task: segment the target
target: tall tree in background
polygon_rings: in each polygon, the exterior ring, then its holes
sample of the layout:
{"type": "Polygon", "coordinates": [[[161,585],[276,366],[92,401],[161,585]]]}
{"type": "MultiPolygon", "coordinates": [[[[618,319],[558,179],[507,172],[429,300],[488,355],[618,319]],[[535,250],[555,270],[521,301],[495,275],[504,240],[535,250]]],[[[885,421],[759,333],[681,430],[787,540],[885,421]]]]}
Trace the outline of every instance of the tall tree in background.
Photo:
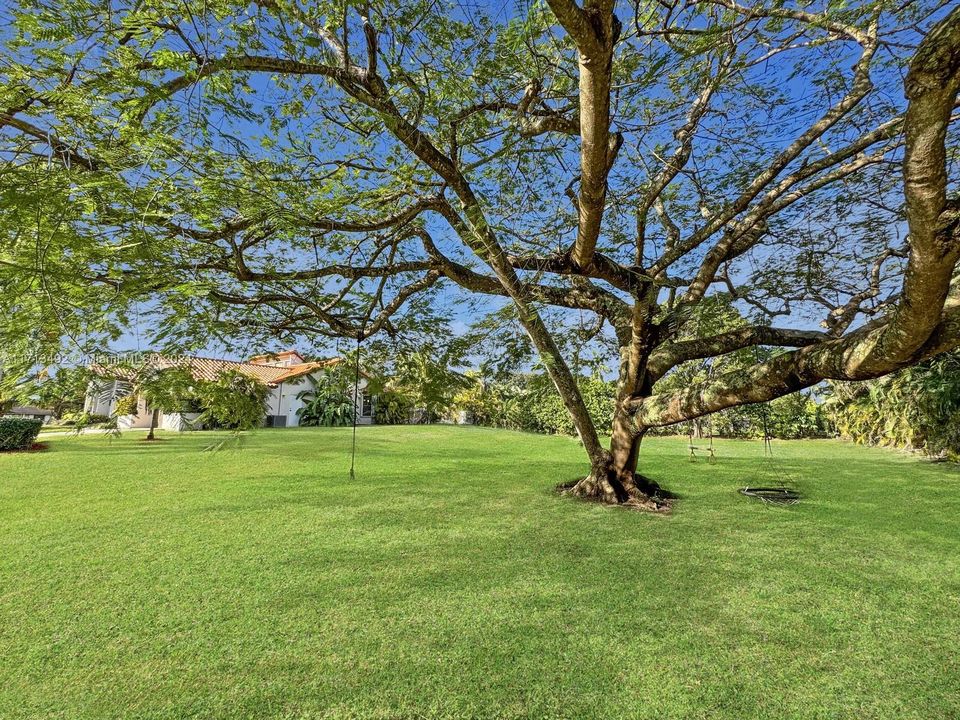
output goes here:
{"type": "Polygon", "coordinates": [[[59,418],[69,412],[79,412],[83,410],[85,398],[91,379],[91,372],[85,368],[62,367],[52,376],[45,373],[28,384],[19,393],[19,398],[22,404],[33,404],[52,411],[54,417],[59,418]]]}
{"type": "Polygon", "coordinates": [[[158,426],[161,413],[182,412],[193,397],[196,382],[188,370],[181,368],[155,368],[148,365],[139,370],[132,391],[142,398],[151,410],[151,420],[146,440],[155,440],[155,431],[158,426]]]}
{"type": "Polygon", "coordinates": [[[436,307],[452,307],[451,290],[510,303],[578,429],[592,467],[574,494],[653,508],[637,469],[640,442],[649,429],[788,394],[826,379],[855,380],[881,376],[960,345],[958,201],[950,196],[956,138],[954,115],[960,80],[960,11],[938,2],[772,3],[720,0],[619,4],[606,0],[532,2],[511,15],[434,2],[368,3],[212,0],[201,6],[152,1],[110,3],[19,0],[5,32],[1,117],[5,191],[40,173],[62,201],[23,231],[0,216],[3,274],[18,278],[70,277],[58,261],[86,279],[83,290],[102,285],[123,299],[153,297],[167,314],[159,340],[173,343],[198,332],[240,336],[255,331],[358,338],[425,326],[436,307]],[[592,315],[617,348],[619,375],[611,444],[603,447],[560,342],[569,314],[592,315]],[[680,389],[658,391],[658,381],[681,364],[757,346],[784,348],[767,359],[680,389]],[[684,332],[697,307],[718,292],[753,314],[750,323],[732,330],[684,332]]]}

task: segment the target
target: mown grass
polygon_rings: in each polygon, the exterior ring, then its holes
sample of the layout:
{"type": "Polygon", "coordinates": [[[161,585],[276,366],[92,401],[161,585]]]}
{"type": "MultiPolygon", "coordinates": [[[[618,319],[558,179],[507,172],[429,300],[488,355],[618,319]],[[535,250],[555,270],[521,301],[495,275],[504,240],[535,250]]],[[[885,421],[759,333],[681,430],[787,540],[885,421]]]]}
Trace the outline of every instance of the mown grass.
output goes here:
{"type": "Polygon", "coordinates": [[[553,486],[584,471],[582,451],[571,439],[457,427],[361,427],[357,480],[349,481],[348,429],[259,431],[240,448],[204,453],[210,434],[186,434],[148,445],[132,433],[122,438],[51,438],[49,452],[0,456],[0,718],[393,718],[397,717],[528,718],[957,718],[960,709],[960,471],[901,455],[829,442],[778,443],[778,467],[764,466],[760,443],[718,441],[719,463],[688,463],[684,440],[657,438],[644,443],[643,471],[682,496],[670,518],[612,509],[555,496],[553,486]],[[773,508],[737,495],[739,485],[774,480],[781,470],[806,496],[795,508],[773,508]]]}

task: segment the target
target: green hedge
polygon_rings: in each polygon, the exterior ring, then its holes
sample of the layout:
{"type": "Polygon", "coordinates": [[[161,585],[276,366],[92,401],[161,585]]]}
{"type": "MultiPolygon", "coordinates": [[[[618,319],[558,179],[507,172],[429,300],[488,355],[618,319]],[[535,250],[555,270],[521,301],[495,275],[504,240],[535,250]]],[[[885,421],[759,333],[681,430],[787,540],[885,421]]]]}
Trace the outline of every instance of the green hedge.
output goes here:
{"type": "MultiPolygon", "coordinates": [[[[459,393],[454,400],[456,409],[470,411],[475,424],[551,434],[576,435],[574,424],[552,382],[545,374],[517,375],[506,382],[477,382],[459,393]]],[[[765,406],[755,405],[732,408],[699,420],[701,433],[727,437],[762,438],[765,415],[769,434],[775,438],[792,439],[831,436],[832,430],[829,419],[809,393],[798,393],[775,400],[765,406]]],[[[596,376],[580,376],[577,381],[582,398],[598,432],[603,435],[611,433],[615,398],[615,383],[596,376]]],[[[689,422],[653,430],[652,434],[685,434],[691,430],[689,422]]]]}
{"type": "Polygon", "coordinates": [[[960,461],[960,351],[954,351],[879,379],[853,383],[831,382],[830,393],[825,408],[835,422],[841,436],[859,443],[905,448],[960,461]]]}
{"type": "MultiPolygon", "coordinates": [[[[572,420],[553,384],[545,374],[518,376],[509,381],[483,384],[479,382],[459,393],[454,400],[456,408],[472,413],[475,424],[550,434],[575,435],[576,431],[572,420]]],[[[611,430],[614,401],[614,384],[597,377],[579,377],[578,384],[585,404],[599,432],[608,434],[611,430]]]]}
{"type": "Polygon", "coordinates": [[[0,451],[17,450],[25,450],[30,448],[35,442],[43,423],[40,419],[20,418],[0,418],[0,451]]]}

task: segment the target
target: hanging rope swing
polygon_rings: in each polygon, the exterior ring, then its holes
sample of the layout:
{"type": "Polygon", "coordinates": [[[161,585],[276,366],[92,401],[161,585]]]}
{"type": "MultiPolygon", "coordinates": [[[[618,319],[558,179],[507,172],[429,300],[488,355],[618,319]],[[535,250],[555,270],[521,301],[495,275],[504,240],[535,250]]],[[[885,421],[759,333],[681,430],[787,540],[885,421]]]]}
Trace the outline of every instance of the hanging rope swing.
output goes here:
{"type": "MultiPolygon", "coordinates": [[[[356,480],[356,445],[358,419],[363,407],[363,401],[360,391],[360,371],[362,342],[365,337],[367,327],[371,325],[371,321],[377,306],[383,308],[382,297],[389,275],[384,274],[380,281],[364,316],[360,318],[356,336],[355,373],[353,395],[353,403],[351,457],[349,476],[351,480],[356,480]]],[[[388,265],[393,262],[398,247],[394,244],[389,252],[388,265]]],[[[370,334],[375,334],[375,330],[370,334]]]]}
{"type": "MultiPolygon", "coordinates": [[[[769,407],[767,403],[761,403],[761,416],[763,435],[764,474],[774,475],[777,486],[751,486],[743,487],[739,491],[742,495],[758,499],[767,504],[786,505],[796,504],[801,498],[800,492],[788,487],[784,481],[785,474],[782,467],[774,455],[769,428],[769,407]]],[[[760,363],[759,346],[754,346],[755,362],[760,363]]]]}
{"type": "Polygon", "coordinates": [[[690,422],[690,428],[688,438],[689,462],[697,462],[698,458],[697,451],[701,451],[705,449],[708,454],[707,460],[711,465],[717,462],[714,445],[714,436],[712,424],[712,420],[708,415],[708,446],[704,448],[694,445],[694,423],[690,422]]]}
{"type": "Polygon", "coordinates": [[[359,385],[360,379],[360,364],[361,346],[363,335],[362,330],[357,333],[356,340],[355,365],[355,374],[353,394],[352,433],[351,460],[349,475],[351,480],[355,480],[355,469],[356,447],[358,416],[362,409],[362,399],[360,395],[359,385]]]}
{"type": "MultiPolygon", "coordinates": [[[[717,460],[714,447],[714,435],[712,421],[712,415],[707,415],[708,431],[708,446],[705,448],[708,454],[708,463],[715,464],[717,460]]],[[[689,462],[697,462],[698,458],[697,451],[705,449],[694,445],[694,433],[695,421],[690,421],[688,440],[689,462]]],[[[713,374],[713,367],[708,365],[707,379],[710,380],[713,374]]],[[[702,440],[702,431],[699,436],[702,440]]]]}

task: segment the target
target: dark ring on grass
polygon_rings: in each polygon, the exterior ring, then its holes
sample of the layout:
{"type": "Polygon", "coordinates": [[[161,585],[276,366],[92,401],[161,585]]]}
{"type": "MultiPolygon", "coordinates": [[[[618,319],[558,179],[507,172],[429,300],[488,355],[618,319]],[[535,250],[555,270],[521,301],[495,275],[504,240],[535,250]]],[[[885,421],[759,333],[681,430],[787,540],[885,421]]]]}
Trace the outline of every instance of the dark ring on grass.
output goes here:
{"type": "Polygon", "coordinates": [[[762,500],[763,502],[788,505],[796,504],[801,498],[800,493],[792,489],[784,487],[773,488],[767,487],[743,487],[739,492],[745,496],[752,497],[762,500]]]}

